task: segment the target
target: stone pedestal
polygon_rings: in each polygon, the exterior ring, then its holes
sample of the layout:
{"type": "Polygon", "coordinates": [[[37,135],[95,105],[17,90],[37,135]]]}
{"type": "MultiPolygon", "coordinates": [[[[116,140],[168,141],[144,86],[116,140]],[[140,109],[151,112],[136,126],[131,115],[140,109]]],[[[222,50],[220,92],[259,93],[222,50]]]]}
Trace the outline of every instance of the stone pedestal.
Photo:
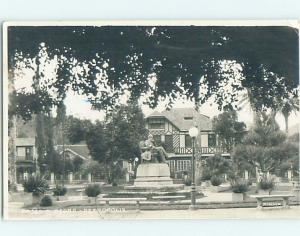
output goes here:
{"type": "Polygon", "coordinates": [[[136,174],[136,178],[134,181],[134,185],[132,186],[126,186],[127,189],[141,189],[145,190],[166,189],[172,189],[183,188],[183,184],[174,184],[172,179],[170,177],[170,170],[169,166],[165,163],[143,163],[138,166],[136,174]]]}

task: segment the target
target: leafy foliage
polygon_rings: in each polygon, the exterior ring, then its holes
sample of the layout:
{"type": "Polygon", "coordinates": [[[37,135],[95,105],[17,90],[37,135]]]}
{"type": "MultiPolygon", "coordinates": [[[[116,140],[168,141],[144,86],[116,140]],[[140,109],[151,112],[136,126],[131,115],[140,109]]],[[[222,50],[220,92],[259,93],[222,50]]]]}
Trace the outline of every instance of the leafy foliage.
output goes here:
{"type": "Polygon", "coordinates": [[[265,190],[269,190],[269,191],[273,190],[275,186],[274,179],[270,177],[264,176],[263,177],[259,182],[258,185],[259,189],[265,190]]]}
{"type": "Polygon", "coordinates": [[[232,191],[235,193],[244,193],[248,191],[249,189],[249,185],[247,181],[242,179],[237,179],[231,182],[232,191]]]}
{"type": "Polygon", "coordinates": [[[226,173],[227,175],[231,170],[231,165],[230,161],[226,159],[222,156],[219,154],[215,154],[215,155],[206,159],[206,163],[203,169],[203,173],[209,178],[209,176],[220,176],[226,173]]]}
{"type": "Polygon", "coordinates": [[[288,98],[278,102],[278,108],[277,108],[282,114],[284,116],[286,128],[286,133],[288,133],[288,129],[289,127],[288,123],[288,119],[292,112],[296,112],[299,111],[299,99],[300,98],[291,96],[291,97],[288,98]]]}
{"type": "Polygon", "coordinates": [[[76,172],[80,171],[80,169],[84,162],[84,160],[78,156],[75,156],[73,160],[72,159],[73,167],[74,172],[76,172]]]}
{"type": "Polygon", "coordinates": [[[276,98],[287,98],[289,93],[298,86],[298,29],[287,27],[254,27],[152,26],[126,26],[79,27],[65,26],[15,27],[8,27],[8,36],[9,68],[14,76],[13,70],[22,66],[34,70],[34,85],[40,84],[40,89],[28,92],[19,90],[15,96],[19,94],[29,99],[20,99],[14,106],[20,108],[25,107],[24,111],[15,111],[25,117],[28,111],[32,113],[49,110],[52,106],[60,104],[68,90],[72,90],[78,93],[86,95],[91,103],[98,109],[104,109],[116,105],[126,90],[130,92],[131,98],[136,99],[149,92],[150,96],[146,103],[152,107],[156,107],[160,98],[170,98],[170,105],[178,96],[185,96],[198,104],[203,103],[210,97],[214,96],[219,108],[230,107],[237,98],[237,93],[246,88],[252,92],[256,110],[265,107],[274,107],[276,98]],[[227,61],[234,65],[239,64],[242,68],[242,77],[241,83],[232,83],[228,77],[234,73],[232,65],[226,72],[221,64],[227,61]],[[44,65],[52,60],[57,61],[56,77],[48,82],[43,71],[44,65]],[[207,89],[207,93],[201,94],[199,85],[204,85],[207,89]],[[233,90],[224,92],[225,85],[232,85],[233,90]],[[151,85],[149,78],[156,78],[155,86],[151,85]],[[29,106],[23,105],[30,99],[29,106]],[[40,93],[45,93],[42,98],[40,93]],[[31,107],[34,102],[36,106],[31,107]]]}
{"type": "Polygon", "coordinates": [[[26,192],[32,193],[34,195],[38,195],[36,196],[43,194],[47,191],[49,187],[47,181],[39,175],[35,175],[37,176],[31,176],[26,180],[25,180],[23,184],[24,190],[26,192]]]}
{"type": "Polygon", "coordinates": [[[85,189],[85,194],[89,197],[97,197],[101,192],[100,185],[98,184],[92,184],[88,185],[85,189]]]}
{"type": "Polygon", "coordinates": [[[222,184],[222,179],[219,177],[215,175],[213,176],[212,176],[210,180],[212,185],[215,186],[220,186],[218,185],[222,184]]]}
{"type": "Polygon", "coordinates": [[[113,186],[117,186],[117,183],[118,179],[123,178],[125,176],[125,172],[126,172],[124,168],[122,168],[121,163],[117,162],[116,163],[112,163],[110,167],[110,174],[108,180],[109,183],[112,183],[113,186]]]}
{"type": "Polygon", "coordinates": [[[64,196],[67,192],[67,188],[63,186],[60,186],[56,185],[56,186],[53,190],[53,195],[56,196],[64,196]]]}
{"type": "Polygon", "coordinates": [[[184,180],[184,184],[187,186],[191,186],[192,182],[191,178],[187,177],[189,178],[187,178],[184,180]]]}
{"type": "Polygon", "coordinates": [[[139,142],[147,137],[148,130],[147,132],[144,116],[140,108],[136,102],[133,102],[126,106],[122,104],[116,111],[112,111],[108,116],[108,119],[106,127],[107,133],[107,139],[109,143],[108,155],[111,162],[118,160],[128,160],[140,156],[139,142]]]}
{"type": "Polygon", "coordinates": [[[248,133],[244,138],[241,144],[236,146],[233,150],[232,156],[234,162],[237,166],[238,169],[244,169],[250,166],[253,168],[257,167],[262,173],[266,173],[269,171],[273,171],[280,166],[280,163],[289,158],[296,151],[296,147],[290,143],[286,141],[286,137],[284,133],[280,131],[278,126],[275,121],[273,116],[267,115],[265,113],[261,113],[261,116],[257,117],[255,125],[248,133]]]}
{"type": "Polygon", "coordinates": [[[213,118],[212,125],[213,123],[213,128],[218,136],[219,134],[219,139],[221,143],[221,145],[226,147],[227,151],[231,150],[233,146],[241,142],[242,138],[244,135],[246,130],[246,126],[244,122],[238,122],[238,118],[237,113],[236,111],[226,111],[217,116],[213,118]]]}
{"type": "Polygon", "coordinates": [[[48,195],[45,196],[41,199],[40,206],[45,207],[52,206],[53,204],[51,197],[48,195]]]}
{"type": "Polygon", "coordinates": [[[93,129],[93,125],[90,120],[84,120],[71,116],[70,115],[67,119],[66,124],[66,135],[71,144],[75,144],[80,142],[86,139],[87,131],[93,129]]]}
{"type": "Polygon", "coordinates": [[[86,132],[85,138],[90,154],[94,160],[98,161],[99,162],[105,162],[108,148],[108,145],[107,138],[103,123],[98,121],[97,120],[96,124],[92,124],[86,132]]]}
{"type": "Polygon", "coordinates": [[[94,175],[97,175],[101,173],[104,173],[105,171],[104,165],[99,163],[98,161],[91,160],[87,160],[89,161],[84,162],[80,169],[80,171],[84,174],[92,173],[90,174],[94,175]]]}

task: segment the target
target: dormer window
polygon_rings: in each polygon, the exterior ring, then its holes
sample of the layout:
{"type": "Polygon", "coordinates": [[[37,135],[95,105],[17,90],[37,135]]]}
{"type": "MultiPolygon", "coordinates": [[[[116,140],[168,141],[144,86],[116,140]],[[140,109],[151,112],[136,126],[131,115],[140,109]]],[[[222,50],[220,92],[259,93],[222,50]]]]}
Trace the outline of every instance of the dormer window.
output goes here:
{"type": "Polygon", "coordinates": [[[165,124],[164,123],[164,119],[158,118],[154,118],[156,119],[149,119],[149,129],[164,129],[165,124]]]}
{"type": "Polygon", "coordinates": [[[189,116],[185,117],[184,116],[184,120],[193,120],[193,117],[189,116]]]}

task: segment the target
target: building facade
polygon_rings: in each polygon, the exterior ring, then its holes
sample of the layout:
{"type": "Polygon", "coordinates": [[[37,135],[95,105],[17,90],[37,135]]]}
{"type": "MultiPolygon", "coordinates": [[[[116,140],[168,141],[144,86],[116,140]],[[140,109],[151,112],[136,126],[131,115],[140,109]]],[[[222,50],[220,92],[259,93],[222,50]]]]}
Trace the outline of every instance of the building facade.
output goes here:
{"type": "Polygon", "coordinates": [[[30,174],[34,173],[37,167],[37,152],[35,144],[35,138],[16,138],[16,164],[15,162],[16,168],[16,177],[17,183],[21,183],[24,179],[28,178],[30,174]]]}
{"type": "Polygon", "coordinates": [[[175,108],[170,110],[166,110],[162,112],[154,112],[146,118],[146,125],[150,134],[152,134],[156,145],[163,146],[168,154],[168,160],[171,171],[175,175],[181,172],[189,171],[191,164],[191,159],[193,151],[192,144],[192,139],[188,132],[190,128],[196,126],[199,131],[198,137],[196,137],[195,144],[195,156],[197,161],[204,159],[219,153],[227,158],[230,154],[225,151],[227,150],[219,145],[218,138],[212,128],[212,123],[209,117],[202,114],[192,108],[175,108]]]}

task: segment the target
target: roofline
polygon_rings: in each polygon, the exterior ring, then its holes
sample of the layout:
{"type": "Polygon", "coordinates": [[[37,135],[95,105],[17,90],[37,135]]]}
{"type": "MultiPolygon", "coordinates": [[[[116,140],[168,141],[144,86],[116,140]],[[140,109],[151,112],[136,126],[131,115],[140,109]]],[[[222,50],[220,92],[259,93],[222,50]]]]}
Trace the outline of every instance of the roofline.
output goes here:
{"type": "MultiPolygon", "coordinates": [[[[68,148],[66,148],[65,151],[69,151],[74,154],[80,157],[85,160],[89,159],[83,156],[68,148]]],[[[63,149],[60,153],[61,155],[63,153],[63,149]]]]}
{"type": "MultiPolygon", "coordinates": [[[[153,117],[158,118],[156,117],[161,118],[165,118],[167,120],[180,131],[187,131],[188,133],[188,130],[183,129],[179,129],[176,125],[165,116],[162,115],[158,116],[153,116],[149,115],[149,116],[145,118],[147,119],[151,117],[153,117]]],[[[209,130],[205,130],[203,129],[199,131],[213,131],[213,129],[209,130]]],[[[208,118],[209,120],[210,118],[208,116],[204,115],[202,115],[208,118]]]]}
{"type": "MultiPolygon", "coordinates": [[[[167,120],[180,131],[185,131],[180,129],[176,126],[176,125],[165,116],[151,116],[154,117],[161,117],[166,119],[167,120]]],[[[147,120],[150,116],[146,118],[147,120]]]]}

